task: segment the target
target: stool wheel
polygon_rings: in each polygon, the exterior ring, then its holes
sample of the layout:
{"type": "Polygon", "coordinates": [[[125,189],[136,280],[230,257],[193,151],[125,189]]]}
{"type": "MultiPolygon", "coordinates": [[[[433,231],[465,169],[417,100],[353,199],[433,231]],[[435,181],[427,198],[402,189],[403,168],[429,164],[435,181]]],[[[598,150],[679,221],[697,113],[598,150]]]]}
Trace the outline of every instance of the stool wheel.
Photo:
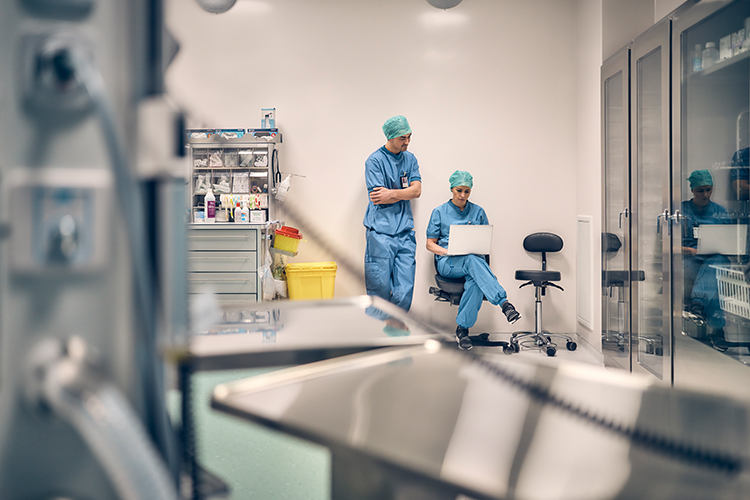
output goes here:
{"type": "Polygon", "coordinates": [[[568,341],[566,344],[566,348],[570,351],[575,351],[577,347],[577,345],[576,343],[572,341],[568,341]]]}
{"type": "Polygon", "coordinates": [[[551,357],[555,356],[556,352],[556,348],[553,346],[549,346],[546,348],[546,352],[549,357],[551,357]]]}

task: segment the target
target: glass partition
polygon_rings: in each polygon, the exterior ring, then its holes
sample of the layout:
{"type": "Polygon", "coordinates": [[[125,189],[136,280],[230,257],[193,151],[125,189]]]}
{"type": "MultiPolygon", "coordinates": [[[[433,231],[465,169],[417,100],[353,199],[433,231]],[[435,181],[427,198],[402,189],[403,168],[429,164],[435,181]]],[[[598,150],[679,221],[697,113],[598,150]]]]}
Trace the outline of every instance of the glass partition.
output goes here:
{"type": "Polygon", "coordinates": [[[663,223],[663,179],[661,122],[662,106],[661,78],[662,74],[662,51],[660,47],[636,62],[636,98],[637,106],[636,139],[637,147],[635,160],[637,172],[636,193],[637,246],[634,261],[635,276],[633,280],[637,299],[634,308],[638,313],[634,322],[634,330],[637,334],[638,342],[637,361],[659,378],[663,378],[663,368],[661,360],[664,350],[664,322],[663,301],[664,283],[663,274],[662,241],[668,232],[667,225],[663,223]]]}
{"type": "Polygon", "coordinates": [[[602,68],[603,145],[603,198],[604,202],[602,244],[602,349],[607,363],[630,371],[630,338],[629,325],[630,321],[629,244],[630,221],[629,212],[629,134],[628,81],[629,49],[626,48],[606,61],[602,68]]]}
{"type": "Polygon", "coordinates": [[[732,365],[718,365],[717,353],[745,364],[750,363],[750,298],[747,272],[748,256],[748,221],[749,161],[748,106],[750,102],[750,37],[745,37],[750,23],[750,2],[717,2],[693,10],[695,17],[686,16],[677,27],[675,40],[679,42],[679,51],[675,57],[677,85],[675,128],[676,140],[673,186],[673,211],[678,211],[673,246],[673,265],[675,276],[674,337],[695,339],[692,344],[684,344],[682,362],[674,368],[680,371],[680,378],[687,378],[697,370],[714,374],[732,365]],[[702,351],[695,350],[700,343],[706,348],[702,351]]]}

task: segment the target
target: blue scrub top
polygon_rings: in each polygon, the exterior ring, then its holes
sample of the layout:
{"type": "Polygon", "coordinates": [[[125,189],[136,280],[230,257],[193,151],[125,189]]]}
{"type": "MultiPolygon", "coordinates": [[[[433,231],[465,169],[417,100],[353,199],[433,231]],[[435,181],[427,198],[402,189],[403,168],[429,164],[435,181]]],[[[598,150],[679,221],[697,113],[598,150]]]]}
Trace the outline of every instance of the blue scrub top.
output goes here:
{"type": "MultiPolygon", "coordinates": [[[[407,176],[407,188],[413,181],[422,181],[417,160],[413,154],[407,151],[396,154],[390,152],[383,146],[370,155],[365,163],[365,179],[368,193],[377,187],[384,187],[390,189],[402,189],[400,176],[407,176]]],[[[392,204],[376,205],[369,199],[363,222],[364,226],[379,233],[390,235],[395,235],[405,231],[413,230],[414,224],[410,200],[401,200],[392,204]]]]}
{"type": "Polygon", "coordinates": [[[472,224],[485,225],[490,224],[487,215],[482,207],[468,201],[464,210],[462,211],[450,200],[445,203],[437,207],[432,211],[426,232],[427,239],[437,239],[437,244],[444,248],[448,248],[449,230],[451,225],[472,224]]]}
{"type": "Polygon", "coordinates": [[[682,214],[686,219],[681,223],[682,229],[682,246],[686,247],[697,248],[697,239],[693,237],[693,229],[702,224],[727,224],[733,222],[729,217],[726,209],[713,201],[709,201],[708,205],[701,210],[690,200],[682,201],[682,214]]]}

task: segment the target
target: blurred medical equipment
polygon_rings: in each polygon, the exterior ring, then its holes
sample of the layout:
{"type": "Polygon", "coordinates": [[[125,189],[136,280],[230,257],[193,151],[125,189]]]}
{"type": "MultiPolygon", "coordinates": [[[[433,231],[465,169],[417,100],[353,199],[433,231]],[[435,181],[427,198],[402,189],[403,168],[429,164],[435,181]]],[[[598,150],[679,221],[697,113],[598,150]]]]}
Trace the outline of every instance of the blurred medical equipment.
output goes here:
{"type": "Polygon", "coordinates": [[[519,288],[529,285],[535,286],[535,332],[514,333],[511,338],[511,344],[517,352],[519,347],[537,348],[541,351],[545,351],[548,356],[556,355],[557,346],[551,339],[560,338],[566,341],[566,348],[572,352],[578,347],[569,335],[553,333],[543,330],[542,325],[542,304],[541,297],[545,295],[547,286],[563,290],[560,286],[553,283],[561,279],[560,271],[547,270],[547,263],[546,254],[550,252],[559,252],[563,247],[563,241],[561,237],[553,233],[543,232],[529,234],[523,241],[523,247],[528,252],[541,253],[542,265],[541,270],[517,270],[514,277],[518,280],[528,281],[519,286],[519,288]]]}
{"type": "Polygon", "coordinates": [[[179,475],[178,442],[165,408],[165,368],[157,351],[166,343],[179,342],[187,334],[184,181],[181,117],[163,101],[163,71],[176,49],[164,27],[161,1],[96,2],[95,1],[5,2],[0,5],[0,27],[7,42],[0,49],[0,84],[6,97],[0,117],[1,191],[0,221],[10,229],[0,245],[0,337],[4,340],[0,360],[0,486],[1,498],[176,498],[179,475]]]}

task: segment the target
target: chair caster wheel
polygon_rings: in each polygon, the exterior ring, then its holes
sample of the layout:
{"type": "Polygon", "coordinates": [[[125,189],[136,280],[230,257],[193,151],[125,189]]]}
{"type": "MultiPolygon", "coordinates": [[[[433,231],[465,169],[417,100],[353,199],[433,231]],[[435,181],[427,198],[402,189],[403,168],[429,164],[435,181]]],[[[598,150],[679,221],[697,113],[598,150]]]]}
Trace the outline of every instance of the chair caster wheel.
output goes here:
{"type": "Polygon", "coordinates": [[[509,346],[512,350],[512,352],[516,353],[520,352],[520,347],[518,343],[516,342],[510,342],[509,346]]]}
{"type": "Polygon", "coordinates": [[[507,344],[509,345],[503,346],[503,353],[507,355],[513,354],[515,351],[515,350],[511,344],[507,344]]]}
{"type": "Polygon", "coordinates": [[[577,345],[576,343],[572,341],[568,341],[566,344],[566,348],[570,351],[575,351],[577,347],[577,345]]]}
{"type": "Polygon", "coordinates": [[[548,357],[554,357],[556,353],[556,348],[552,346],[548,346],[546,350],[548,357]]]}

